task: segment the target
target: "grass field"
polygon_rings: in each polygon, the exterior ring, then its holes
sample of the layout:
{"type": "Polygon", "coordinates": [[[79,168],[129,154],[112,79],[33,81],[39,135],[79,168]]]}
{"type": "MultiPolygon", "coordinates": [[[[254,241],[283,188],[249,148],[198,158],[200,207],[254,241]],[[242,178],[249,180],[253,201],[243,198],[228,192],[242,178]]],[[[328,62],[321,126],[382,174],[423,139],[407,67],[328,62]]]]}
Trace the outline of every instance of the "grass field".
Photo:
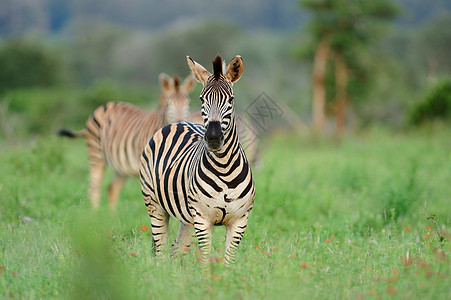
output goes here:
{"type": "MultiPolygon", "coordinates": [[[[153,299],[301,299],[374,299],[389,298],[412,299],[451,299],[450,231],[451,221],[451,130],[394,134],[379,129],[346,138],[338,145],[328,140],[290,134],[273,136],[262,144],[263,169],[253,171],[257,190],[254,208],[250,216],[246,234],[238,250],[236,263],[227,269],[221,261],[225,230],[222,226],[214,229],[214,256],[208,269],[201,270],[196,245],[182,257],[156,258],[152,256],[152,244],[149,229],[150,223],[137,179],[129,179],[121,197],[117,215],[109,213],[104,196],[101,211],[91,211],[86,195],[89,169],[84,141],[42,137],[26,144],[0,147],[0,298],[153,299]]],[[[171,240],[175,237],[178,225],[171,221],[171,240]]]]}

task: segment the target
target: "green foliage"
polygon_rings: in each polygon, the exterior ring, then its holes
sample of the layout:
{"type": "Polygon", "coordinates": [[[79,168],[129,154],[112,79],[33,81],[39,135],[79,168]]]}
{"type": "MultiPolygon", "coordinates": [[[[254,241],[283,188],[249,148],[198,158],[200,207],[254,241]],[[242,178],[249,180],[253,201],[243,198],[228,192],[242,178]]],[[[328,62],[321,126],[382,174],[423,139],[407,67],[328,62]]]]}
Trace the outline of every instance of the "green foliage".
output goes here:
{"type": "Polygon", "coordinates": [[[5,120],[4,128],[0,134],[8,138],[14,138],[9,134],[20,139],[32,135],[47,133],[52,130],[55,125],[62,122],[66,118],[65,113],[70,111],[69,106],[65,106],[70,103],[76,102],[78,97],[76,92],[61,88],[54,89],[32,88],[26,89],[18,89],[6,93],[4,97],[0,98],[0,102],[7,104],[4,108],[7,112],[6,113],[8,120],[5,120]],[[12,125],[14,128],[13,133],[7,128],[12,125]]]}
{"type": "Polygon", "coordinates": [[[60,62],[57,56],[41,46],[18,40],[11,40],[0,45],[0,94],[13,89],[25,87],[42,86],[50,86],[59,82],[60,68],[60,62]]]}
{"type": "Polygon", "coordinates": [[[98,107],[110,101],[126,101],[140,106],[144,109],[152,109],[157,107],[160,92],[157,88],[149,91],[126,87],[107,81],[101,81],[96,83],[90,88],[83,90],[64,88],[35,88],[17,89],[9,92],[0,98],[0,115],[4,113],[5,119],[0,120],[0,136],[9,139],[21,139],[38,134],[47,134],[53,132],[62,127],[77,129],[83,127],[89,115],[98,107]]]}
{"type": "Polygon", "coordinates": [[[79,212],[74,221],[71,234],[74,239],[75,252],[79,259],[79,263],[75,269],[73,277],[73,282],[71,290],[67,291],[67,296],[79,299],[123,299],[132,298],[133,292],[130,288],[131,284],[129,271],[122,259],[117,257],[113,251],[114,239],[107,226],[103,223],[105,218],[110,217],[87,209],[79,212]]]}
{"type": "Polygon", "coordinates": [[[424,122],[441,119],[442,120],[447,120],[451,115],[451,79],[449,78],[443,80],[428,91],[422,100],[417,103],[410,112],[408,121],[412,125],[419,125],[424,122]]]}

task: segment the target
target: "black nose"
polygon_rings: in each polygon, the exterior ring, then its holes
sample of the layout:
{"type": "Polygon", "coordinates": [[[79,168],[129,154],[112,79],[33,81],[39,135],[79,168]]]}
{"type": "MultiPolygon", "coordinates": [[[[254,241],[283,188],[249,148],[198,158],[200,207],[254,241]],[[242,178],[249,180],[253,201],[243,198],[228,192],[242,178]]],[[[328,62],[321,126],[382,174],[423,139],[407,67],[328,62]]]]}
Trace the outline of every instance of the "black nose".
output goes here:
{"type": "Polygon", "coordinates": [[[205,135],[205,140],[207,143],[210,149],[217,149],[221,147],[222,146],[220,146],[224,138],[222,131],[221,124],[219,121],[213,121],[208,123],[207,129],[205,135]]]}

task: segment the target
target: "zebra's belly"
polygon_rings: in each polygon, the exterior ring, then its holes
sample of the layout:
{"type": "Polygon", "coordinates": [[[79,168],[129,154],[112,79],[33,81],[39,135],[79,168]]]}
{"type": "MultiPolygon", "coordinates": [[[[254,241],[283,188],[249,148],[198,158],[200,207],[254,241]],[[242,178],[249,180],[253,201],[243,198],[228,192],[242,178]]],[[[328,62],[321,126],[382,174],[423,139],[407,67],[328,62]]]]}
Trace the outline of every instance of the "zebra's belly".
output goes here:
{"type": "Polygon", "coordinates": [[[115,172],[123,176],[130,176],[137,177],[139,174],[139,165],[137,162],[131,161],[121,161],[123,162],[115,161],[108,162],[108,166],[109,165],[113,168],[115,172]]]}

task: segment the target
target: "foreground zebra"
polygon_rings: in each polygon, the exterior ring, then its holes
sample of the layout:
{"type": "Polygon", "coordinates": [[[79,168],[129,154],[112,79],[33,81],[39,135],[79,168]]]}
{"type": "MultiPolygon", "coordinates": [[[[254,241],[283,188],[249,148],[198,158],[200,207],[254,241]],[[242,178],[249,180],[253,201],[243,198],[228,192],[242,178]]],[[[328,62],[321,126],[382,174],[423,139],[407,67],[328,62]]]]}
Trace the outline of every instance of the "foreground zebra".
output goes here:
{"type": "Polygon", "coordinates": [[[248,215],[253,206],[255,189],[250,166],[238,138],[238,134],[235,121],[234,102],[232,83],[239,79],[243,71],[243,63],[240,56],[236,56],[229,65],[225,74],[223,74],[223,60],[218,54],[213,62],[214,73],[210,74],[204,67],[187,57],[189,66],[195,78],[204,85],[201,93],[203,124],[177,123],[168,125],[157,131],[142,153],[140,175],[142,192],[151,221],[152,234],[155,245],[155,252],[160,254],[167,241],[169,215],[181,221],[178,236],[173,245],[173,251],[180,251],[191,245],[190,225],[194,227],[204,263],[211,250],[211,237],[213,225],[226,225],[225,258],[226,263],[234,260],[236,249],[244,234],[247,225],[248,215]]]}
{"type": "Polygon", "coordinates": [[[195,80],[190,74],[180,86],[180,80],[176,75],[172,78],[165,74],[160,74],[160,83],[162,90],[159,109],[152,111],[146,111],[128,103],[116,102],[110,102],[96,109],[86,122],[86,128],[78,132],[62,129],[58,132],[59,136],[78,137],[85,136],[87,145],[90,163],[90,183],[88,194],[93,207],[97,208],[100,202],[102,181],[106,165],[111,166],[114,171],[114,177],[108,188],[108,200],[111,209],[115,210],[120,192],[129,176],[137,176],[139,172],[139,162],[142,151],[147,142],[158,129],[172,122],[182,121],[187,119],[189,112],[189,99],[188,94],[195,85],[195,80]]]}

